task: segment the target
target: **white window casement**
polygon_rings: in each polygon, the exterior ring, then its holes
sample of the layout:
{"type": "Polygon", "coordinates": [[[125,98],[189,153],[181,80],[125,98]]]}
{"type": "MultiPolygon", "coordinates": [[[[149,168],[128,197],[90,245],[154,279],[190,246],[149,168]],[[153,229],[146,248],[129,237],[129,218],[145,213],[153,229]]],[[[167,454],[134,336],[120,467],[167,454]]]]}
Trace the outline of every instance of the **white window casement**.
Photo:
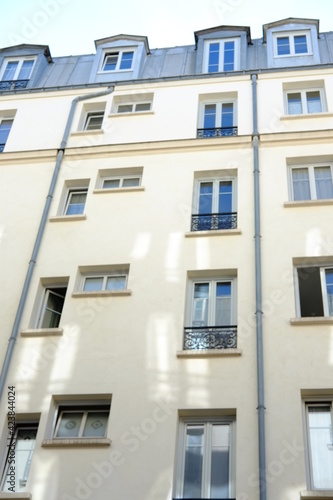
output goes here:
{"type": "Polygon", "coordinates": [[[86,120],[84,124],[84,130],[89,131],[97,130],[101,130],[104,117],[104,112],[102,111],[95,111],[97,112],[93,112],[87,113],[86,120]]]}
{"type": "Polygon", "coordinates": [[[274,53],[274,57],[282,57],[301,56],[308,55],[312,54],[310,31],[306,31],[288,32],[273,33],[274,53]]]}
{"type": "Polygon", "coordinates": [[[143,167],[127,167],[125,168],[121,168],[101,170],[98,176],[94,193],[102,193],[121,192],[143,190],[141,185],[143,172],[143,167]]]}
{"type": "Polygon", "coordinates": [[[297,316],[303,318],[326,317],[333,317],[333,266],[300,266],[296,268],[296,294],[297,316]]]}
{"type": "Polygon", "coordinates": [[[79,215],[84,213],[84,211],[87,195],[88,189],[84,187],[85,188],[74,188],[68,190],[68,194],[65,205],[64,211],[64,215],[68,216],[71,215],[79,215]]]}
{"type": "Polygon", "coordinates": [[[150,111],[152,106],[152,102],[147,101],[147,102],[130,103],[118,104],[116,113],[136,113],[150,111]]]}
{"type": "Polygon", "coordinates": [[[333,165],[329,164],[323,165],[319,164],[318,165],[290,166],[290,187],[291,201],[320,200],[328,200],[333,198],[333,171],[332,173],[333,165]]]}
{"type": "Polygon", "coordinates": [[[288,115],[308,114],[321,113],[326,111],[325,101],[324,94],[324,89],[320,88],[314,89],[309,89],[290,91],[285,92],[285,108],[288,115]]]}
{"type": "Polygon", "coordinates": [[[199,111],[199,127],[197,133],[197,138],[232,136],[236,136],[238,131],[237,128],[237,102],[235,98],[231,100],[225,100],[208,102],[210,101],[202,102],[199,111]]]}
{"type": "Polygon", "coordinates": [[[152,112],[153,102],[153,93],[143,93],[141,94],[121,95],[117,95],[114,97],[112,106],[111,110],[111,114],[116,115],[131,114],[148,113],[152,112]]]}
{"type": "Polygon", "coordinates": [[[204,49],[204,55],[203,64],[204,72],[210,73],[217,72],[226,72],[238,70],[240,66],[240,38],[228,38],[224,39],[210,40],[205,42],[204,49]]]}
{"type": "Polygon", "coordinates": [[[131,291],[127,288],[128,284],[129,268],[131,267],[127,264],[116,264],[118,265],[96,266],[81,266],[80,265],[75,287],[75,291],[72,296],[75,297],[103,296],[117,296],[130,295],[131,291]]]}
{"type": "Polygon", "coordinates": [[[134,50],[124,49],[120,49],[122,50],[117,50],[107,51],[104,56],[104,58],[102,62],[102,66],[101,71],[108,72],[131,71],[133,67],[133,63],[135,52],[134,50]]]}
{"type": "MultiPolygon", "coordinates": [[[[15,425],[10,438],[8,437],[6,449],[7,453],[2,473],[1,484],[1,490],[4,492],[10,492],[14,490],[17,493],[26,491],[26,486],[34,451],[38,427],[38,422],[32,422],[26,423],[20,422],[15,425]],[[13,466],[15,470],[15,474],[10,474],[13,466]],[[11,484],[14,476],[15,485],[11,484]]],[[[8,425],[11,424],[9,420],[8,425]]]]}
{"type": "Polygon", "coordinates": [[[13,124],[13,119],[7,119],[3,118],[2,120],[0,117],[0,152],[1,154],[4,150],[9,134],[13,124]]]}
{"type": "Polygon", "coordinates": [[[69,446],[82,445],[109,445],[111,440],[107,440],[108,426],[111,404],[111,396],[102,395],[98,396],[92,396],[58,396],[53,400],[46,430],[46,439],[42,441],[42,446],[52,446],[65,445],[69,446]]]}
{"type": "Polygon", "coordinates": [[[41,295],[39,308],[37,316],[36,327],[41,329],[58,328],[60,323],[61,318],[67,290],[67,285],[55,285],[45,286],[41,295]]]}
{"type": "Polygon", "coordinates": [[[140,186],[141,182],[141,177],[139,176],[124,176],[120,177],[112,177],[103,179],[103,186],[102,184],[103,189],[115,189],[128,188],[140,186]]]}
{"type": "Polygon", "coordinates": [[[333,493],[333,442],[332,425],[333,423],[332,400],[327,398],[316,398],[316,401],[307,401],[304,403],[305,413],[305,423],[306,463],[307,467],[309,490],[329,490],[333,493]]]}
{"type": "Polygon", "coordinates": [[[4,62],[2,69],[0,73],[0,90],[8,90],[24,88],[26,87],[31,75],[36,59],[37,58],[12,58],[14,59],[9,59],[4,62]]]}
{"type": "Polygon", "coordinates": [[[126,270],[122,272],[120,270],[119,272],[113,271],[113,273],[107,274],[87,275],[83,277],[82,290],[85,292],[89,292],[110,291],[115,292],[127,289],[127,283],[128,273],[126,270]]]}
{"type": "Polygon", "coordinates": [[[176,470],[174,499],[194,498],[202,499],[215,498],[235,498],[235,419],[232,417],[208,418],[182,418],[179,425],[179,435],[175,470],[176,470]]]}
{"type": "Polygon", "coordinates": [[[233,229],[237,228],[236,195],[236,177],[220,177],[215,179],[211,178],[196,179],[195,185],[192,221],[191,222],[191,231],[200,231],[226,229],[233,229]]]}

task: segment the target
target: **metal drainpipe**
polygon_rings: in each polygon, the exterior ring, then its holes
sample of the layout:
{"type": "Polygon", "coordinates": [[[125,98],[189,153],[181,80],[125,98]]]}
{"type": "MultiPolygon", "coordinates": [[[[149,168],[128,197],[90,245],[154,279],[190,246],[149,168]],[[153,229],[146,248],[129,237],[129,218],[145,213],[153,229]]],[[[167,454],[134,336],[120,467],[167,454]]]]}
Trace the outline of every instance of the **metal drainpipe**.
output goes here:
{"type": "Polygon", "coordinates": [[[48,216],[50,206],[53,196],[59,172],[71,127],[74,114],[77,103],[81,101],[99,97],[113,93],[114,87],[110,87],[106,90],[75,97],[72,102],[62,140],[58,152],[55,166],[48,194],[46,200],[35,242],[19,303],[13,327],[9,341],[5,358],[3,364],[0,379],[0,401],[2,396],[3,390],[8,372],[12,356],[15,343],[17,337],[22,316],[32,276],[48,216]]]}
{"type": "Polygon", "coordinates": [[[258,435],[259,457],[259,473],[260,495],[260,500],[266,500],[266,468],[265,445],[265,416],[264,393],[264,376],[263,353],[262,304],[261,255],[260,215],[260,196],[259,173],[259,146],[258,144],[259,138],[257,116],[257,75],[253,74],[252,79],[253,115],[253,134],[254,172],[254,204],[255,226],[255,275],[256,297],[256,328],[257,350],[257,382],[258,404],[258,435]]]}

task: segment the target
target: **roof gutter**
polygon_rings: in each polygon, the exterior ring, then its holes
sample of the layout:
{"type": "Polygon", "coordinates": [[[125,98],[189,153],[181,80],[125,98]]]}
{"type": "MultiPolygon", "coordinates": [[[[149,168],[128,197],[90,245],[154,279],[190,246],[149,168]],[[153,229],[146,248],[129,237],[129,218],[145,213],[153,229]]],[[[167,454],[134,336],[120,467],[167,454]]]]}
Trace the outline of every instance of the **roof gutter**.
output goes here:
{"type": "Polygon", "coordinates": [[[265,445],[265,417],[264,394],[264,376],[263,353],[262,302],[261,254],[260,216],[260,198],[259,167],[259,139],[257,113],[257,75],[253,74],[252,77],[253,125],[253,129],[254,179],[254,206],[255,228],[255,276],[256,298],[256,329],[257,351],[257,382],[258,408],[258,436],[259,458],[259,476],[260,500],[266,500],[266,468],[265,445]]]}
{"type": "Polygon", "coordinates": [[[33,273],[46,224],[50,207],[59,173],[71,127],[77,103],[86,100],[96,98],[110,94],[114,91],[114,87],[112,86],[105,90],[75,97],[72,101],[63,136],[57,155],[56,163],[42,215],[33,250],[29,264],[19,303],[15,319],[2,368],[0,379],[0,401],[1,399],[10,364],[22,317],[33,273]]]}

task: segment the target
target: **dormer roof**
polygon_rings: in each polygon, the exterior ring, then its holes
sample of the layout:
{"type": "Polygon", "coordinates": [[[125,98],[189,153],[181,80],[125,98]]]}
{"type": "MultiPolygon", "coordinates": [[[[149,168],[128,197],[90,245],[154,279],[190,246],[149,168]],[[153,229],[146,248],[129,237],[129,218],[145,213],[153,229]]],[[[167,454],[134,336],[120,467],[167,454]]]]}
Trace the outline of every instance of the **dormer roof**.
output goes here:
{"type": "Polygon", "coordinates": [[[317,19],[295,18],[292,17],[288,18],[277,21],[263,25],[263,43],[266,43],[266,38],[267,30],[273,28],[282,26],[286,24],[315,25],[317,33],[318,39],[319,37],[319,20],[317,19]]]}
{"type": "Polygon", "coordinates": [[[202,36],[216,32],[226,31],[230,32],[231,31],[237,31],[246,32],[247,36],[247,40],[248,44],[252,44],[251,40],[250,27],[246,26],[233,26],[221,25],[223,26],[218,26],[210,28],[197,31],[194,32],[196,46],[197,46],[198,38],[202,36]]]}
{"type": "Polygon", "coordinates": [[[139,42],[143,42],[145,47],[146,53],[147,54],[151,53],[150,52],[148,41],[148,38],[145,36],[139,36],[123,34],[117,34],[119,35],[112,36],[97,40],[95,40],[95,44],[96,48],[100,45],[107,44],[114,42],[125,40],[128,41],[139,42]]]}

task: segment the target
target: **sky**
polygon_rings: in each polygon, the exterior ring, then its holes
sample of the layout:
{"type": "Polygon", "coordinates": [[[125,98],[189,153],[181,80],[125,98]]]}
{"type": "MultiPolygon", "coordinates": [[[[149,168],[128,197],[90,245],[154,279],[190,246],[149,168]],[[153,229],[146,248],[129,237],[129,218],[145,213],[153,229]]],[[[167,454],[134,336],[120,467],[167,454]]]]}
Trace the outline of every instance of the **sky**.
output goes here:
{"type": "Polygon", "coordinates": [[[120,34],[125,34],[147,36],[150,49],[194,44],[194,31],[222,25],[250,26],[252,38],[262,38],[262,24],[290,17],[319,19],[320,32],[333,31],[333,0],[279,0],[275,1],[265,0],[1,0],[0,33],[0,48],[23,44],[48,45],[53,57],[95,53],[94,40],[120,34]]]}

